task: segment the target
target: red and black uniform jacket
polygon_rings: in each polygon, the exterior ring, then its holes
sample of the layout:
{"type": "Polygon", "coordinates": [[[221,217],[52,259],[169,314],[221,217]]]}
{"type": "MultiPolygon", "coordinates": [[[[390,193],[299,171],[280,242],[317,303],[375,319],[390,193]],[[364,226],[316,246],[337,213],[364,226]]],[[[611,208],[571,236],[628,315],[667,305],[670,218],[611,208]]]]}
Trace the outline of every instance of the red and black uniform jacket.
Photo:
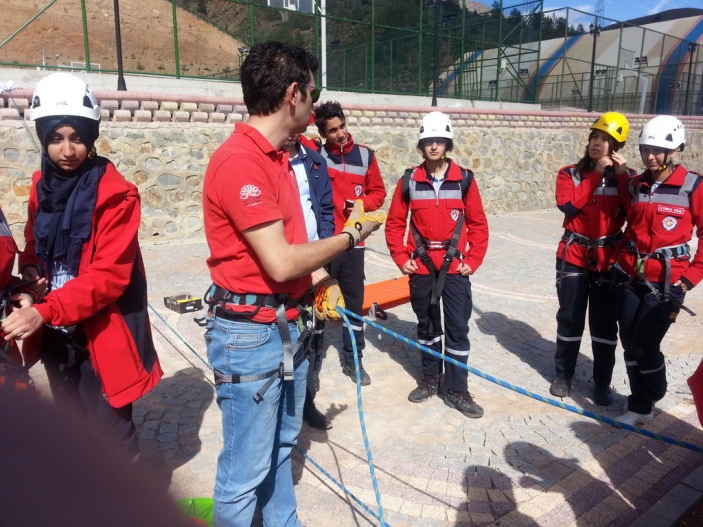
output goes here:
{"type": "MultiPolygon", "coordinates": [[[[614,177],[607,177],[593,169],[581,174],[576,169],[576,164],[561,168],[558,174],[555,193],[557,206],[565,215],[563,226],[566,230],[593,241],[618,234],[624,225],[627,205],[626,190],[627,182],[637,174],[632,170],[614,177]]],[[[603,243],[589,248],[581,237],[569,244],[565,254],[569,234],[565,233],[559,244],[556,255],[573,265],[599,271],[606,271],[616,245],[619,240],[615,239],[613,243],[603,243]]]]}
{"type": "MultiPolygon", "coordinates": [[[[0,300],[4,309],[11,293],[11,289],[19,281],[18,277],[13,277],[12,272],[14,265],[16,256],[19,252],[4,215],[0,209],[0,300]]],[[[22,365],[22,361],[16,342],[12,341],[5,351],[16,361],[22,365]]],[[[0,340],[4,348],[5,344],[4,338],[5,334],[0,329],[0,340]]],[[[3,312],[0,317],[4,319],[7,313],[3,312]]]]}
{"type": "MultiPolygon", "coordinates": [[[[92,231],[90,239],[84,246],[77,276],[59,289],[49,292],[35,307],[48,325],[65,326],[79,325],[86,337],[88,350],[94,367],[101,381],[106,399],[112,407],[118,408],[133,402],[151,390],[158,382],[163,374],[152,340],[147,308],[145,271],[138,243],[138,230],[140,222],[140,201],[137,188],[123,178],[111,163],[99,183],[96,205],[92,217],[92,231]]],[[[42,174],[38,170],[33,176],[33,184],[29,199],[28,221],[25,227],[26,250],[20,255],[20,269],[37,263],[34,247],[34,221],[38,207],[36,186],[42,174]]],[[[39,343],[35,341],[34,346],[37,353],[39,343]]]]}
{"type": "MultiPolygon", "coordinates": [[[[398,182],[391,203],[385,229],[386,242],[395,263],[400,269],[409,260],[416,247],[412,234],[408,233],[406,245],[405,238],[409,210],[413,222],[420,235],[429,241],[442,242],[451,239],[460,216],[464,214],[465,222],[457,247],[464,257],[464,262],[475,272],[484,260],[488,244],[488,226],[477,184],[471,172],[467,171],[471,180],[464,198],[462,199],[461,184],[462,172],[459,166],[448,159],[449,165],[446,175],[437,193],[429,177],[424,164],[415,169],[410,182],[409,204],[403,198],[402,177],[398,182]]],[[[428,251],[436,270],[440,270],[446,250],[441,249],[432,249],[428,251]]],[[[417,258],[418,274],[430,274],[425,265],[417,258]]],[[[456,274],[460,261],[454,258],[448,272],[456,274]]]]}
{"type": "MultiPolygon", "coordinates": [[[[654,253],[657,249],[680,246],[691,241],[694,226],[699,240],[698,249],[694,257],[671,258],[669,262],[671,268],[670,283],[674,283],[680,279],[691,289],[703,279],[703,201],[703,176],[686,170],[683,166],[679,165],[673,173],[654,190],[646,172],[634,178],[628,184],[629,204],[627,214],[627,225],[624,238],[613,258],[625,272],[631,276],[636,276],[637,251],[642,255],[654,253]]],[[[666,274],[666,263],[665,259],[647,258],[644,265],[644,276],[651,282],[664,282],[666,274]]]]}
{"type": "Polygon", "coordinates": [[[344,145],[318,146],[318,150],[327,163],[327,167],[333,190],[333,202],[335,210],[335,234],[339,234],[342,230],[347,219],[345,200],[362,200],[365,211],[375,211],[383,205],[386,195],[386,190],[374,152],[370,148],[355,144],[350,134],[347,141],[344,145]]]}

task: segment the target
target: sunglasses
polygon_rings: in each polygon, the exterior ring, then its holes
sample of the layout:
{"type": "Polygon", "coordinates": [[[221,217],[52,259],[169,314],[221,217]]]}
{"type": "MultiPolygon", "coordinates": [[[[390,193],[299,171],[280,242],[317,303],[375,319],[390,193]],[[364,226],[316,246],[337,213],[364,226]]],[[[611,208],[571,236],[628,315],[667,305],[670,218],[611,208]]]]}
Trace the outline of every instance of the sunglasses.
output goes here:
{"type": "Polygon", "coordinates": [[[319,99],[321,94],[321,89],[316,87],[312,87],[307,84],[299,82],[298,84],[305,87],[309,88],[310,92],[311,99],[313,104],[318,102],[319,99]]]}
{"type": "Polygon", "coordinates": [[[439,146],[446,146],[448,143],[448,139],[444,138],[427,138],[422,140],[423,147],[431,146],[432,144],[436,144],[439,146]]]}

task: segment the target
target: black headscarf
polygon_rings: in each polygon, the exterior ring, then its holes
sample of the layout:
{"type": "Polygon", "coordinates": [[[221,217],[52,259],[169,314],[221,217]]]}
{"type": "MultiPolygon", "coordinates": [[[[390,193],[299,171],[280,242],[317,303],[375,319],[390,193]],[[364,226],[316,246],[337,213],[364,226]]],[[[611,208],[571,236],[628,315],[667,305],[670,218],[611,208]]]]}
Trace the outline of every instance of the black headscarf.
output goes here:
{"type": "Polygon", "coordinates": [[[92,216],[96,205],[98,184],[106,169],[108,159],[96,156],[93,149],[99,133],[98,129],[99,123],[87,118],[71,116],[58,116],[39,119],[36,124],[38,136],[43,147],[41,170],[42,174],[37,186],[39,206],[35,217],[34,234],[36,245],[35,250],[42,274],[50,278],[57,272],[65,274],[70,278],[77,276],[83,246],[90,238],[92,227],[92,216]],[[85,161],[74,171],[65,171],[51,160],[47,152],[48,135],[62,125],[67,125],[74,128],[90,153],[85,161]]]}

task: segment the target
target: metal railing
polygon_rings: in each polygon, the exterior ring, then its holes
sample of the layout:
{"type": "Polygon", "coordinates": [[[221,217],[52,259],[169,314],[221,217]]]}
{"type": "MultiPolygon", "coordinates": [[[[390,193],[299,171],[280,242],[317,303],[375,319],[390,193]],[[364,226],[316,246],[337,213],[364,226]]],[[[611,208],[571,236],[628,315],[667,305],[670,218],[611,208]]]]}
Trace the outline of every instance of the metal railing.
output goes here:
{"type": "MultiPolygon", "coordinates": [[[[571,8],[544,13],[542,0],[510,3],[501,1],[482,13],[464,10],[453,0],[351,0],[326,4],[326,0],[182,0],[142,5],[121,0],[121,44],[124,72],[129,74],[238,81],[241,64],[252,44],[268,40],[280,40],[308,48],[323,60],[317,83],[334,90],[444,97],[448,98],[533,103],[548,107],[584,109],[591,103],[595,111],[615,109],[628,112],[699,114],[702,104],[703,61],[700,56],[700,48],[680,35],[674,36],[602,18],[571,8]],[[592,20],[598,29],[595,36],[583,27],[592,20]]],[[[82,0],[80,13],[73,13],[62,4],[52,0],[39,9],[28,5],[6,11],[0,24],[0,66],[24,67],[110,73],[118,72],[113,14],[82,0]]]]}

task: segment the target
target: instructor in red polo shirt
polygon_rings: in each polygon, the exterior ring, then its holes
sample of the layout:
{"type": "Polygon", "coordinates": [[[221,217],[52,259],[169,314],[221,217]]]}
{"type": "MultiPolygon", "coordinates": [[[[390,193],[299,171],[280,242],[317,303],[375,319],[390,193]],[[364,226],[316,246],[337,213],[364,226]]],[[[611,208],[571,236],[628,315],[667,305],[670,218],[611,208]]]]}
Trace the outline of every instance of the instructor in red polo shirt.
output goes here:
{"type": "Polygon", "coordinates": [[[291,469],[290,451],[295,444],[301,427],[308,365],[305,352],[310,326],[307,306],[310,302],[311,273],[328,263],[331,259],[358,244],[380,226],[383,217],[364,214],[362,201],[357,202],[342,233],[309,243],[296,182],[289,165],[288,154],[280,150],[289,136],[305,131],[312,105],[320,95],[314,77],[319,61],[303,49],[273,41],[253,46],[241,69],[242,94],[250,116],[246,123],[238,123],[231,137],[213,154],[204,180],[203,203],[205,231],[211,254],[207,261],[213,282],[207,297],[211,309],[205,336],[209,361],[214,369],[218,404],[222,412],[223,446],[218,462],[215,487],[215,526],[250,526],[256,506],[260,508],[266,526],[299,526],[291,469]]]}

